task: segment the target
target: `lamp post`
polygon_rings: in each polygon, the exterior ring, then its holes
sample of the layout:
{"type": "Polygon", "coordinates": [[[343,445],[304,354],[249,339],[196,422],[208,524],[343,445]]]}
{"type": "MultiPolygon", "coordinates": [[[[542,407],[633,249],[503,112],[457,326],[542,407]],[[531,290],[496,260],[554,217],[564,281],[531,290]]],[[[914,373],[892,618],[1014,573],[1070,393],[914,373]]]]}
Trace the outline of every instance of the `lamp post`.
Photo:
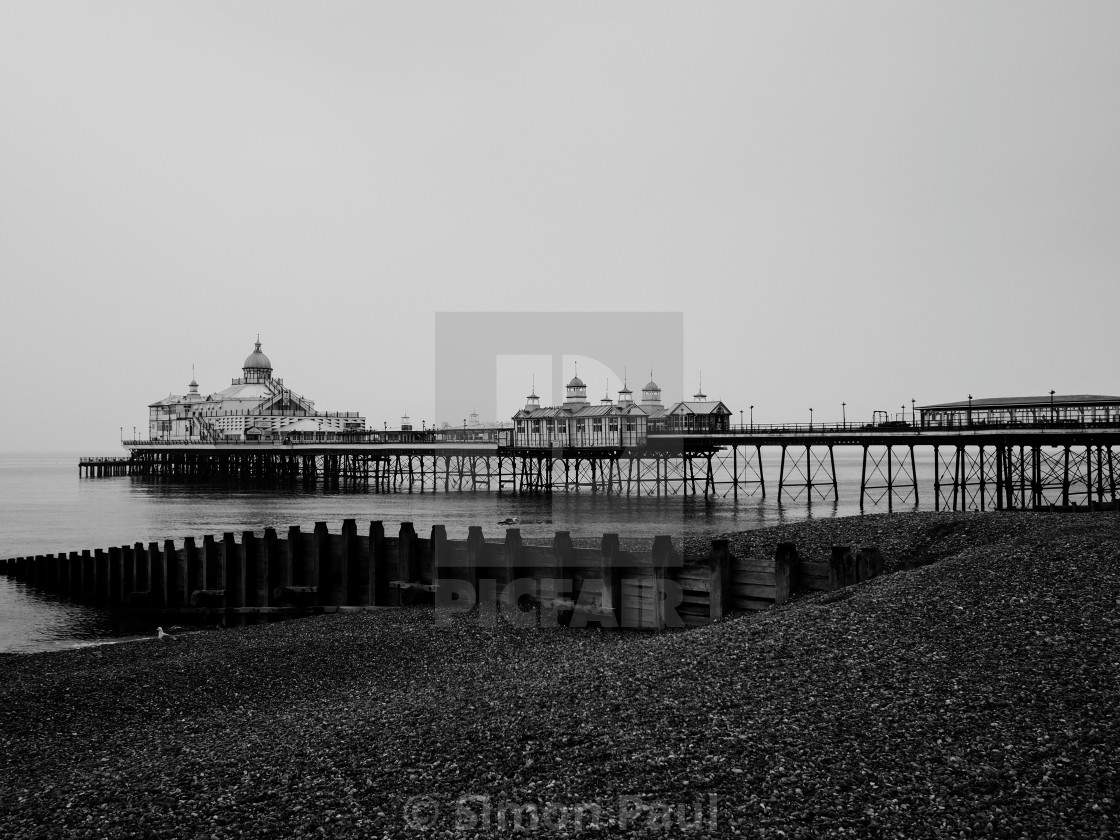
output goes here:
{"type": "Polygon", "coordinates": [[[749,405],[750,411],[750,423],[751,431],[753,431],[753,411],[754,405],[749,405]]]}
{"type": "Polygon", "coordinates": [[[813,408],[809,407],[810,417],[810,422],[809,427],[811,431],[813,424],[813,408]]]}
{"type": "Polygon", "coordinates": [[[846,429],[846,402],[842,402],[842,420],[844,428],[846,429]]]}
{"type": "Polygon", "coordinates": [[[743,420],[744,411],[740,410],[741,419],[740,426],[741,430],[744,426],[744,418],[743,420]]]}
{"type": "Polygon", "coordinates": [[[969,427],[971,427],[972,423],[972,396],[970,393],[968,396],[968,411],[966,419],[969,427]]]}
{"type": "Polygon", "coordinates": [[[912,425],[916,425],[916,408],[915,410],[916,399],[912,397],[911,401],[912,405],[911,420],[912,425]]]}
{"type": "Polygon", "coordinates": [[[123,427],[120,427],[120,438],[122,445],[123,443],[123,427]]]}
{"type": "Polygon", "coordinates": [[[1054,422],[1056,418],[1055,417],[1055,413],[1054,398],[1055,392],[1052,388],[1049,393],[1050,397],[1051,417],[1051,421],[1054,422]]]}

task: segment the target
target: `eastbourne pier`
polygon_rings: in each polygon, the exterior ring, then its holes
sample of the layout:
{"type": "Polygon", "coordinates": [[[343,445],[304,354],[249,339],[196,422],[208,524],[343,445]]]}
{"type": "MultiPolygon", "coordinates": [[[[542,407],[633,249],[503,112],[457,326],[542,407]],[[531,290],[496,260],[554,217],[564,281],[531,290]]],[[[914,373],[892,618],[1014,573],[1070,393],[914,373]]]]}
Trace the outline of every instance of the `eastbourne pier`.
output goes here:
{"type": "Polygon", "coordinates": [[[381,492],[498,491],[534,493],[589,492],[624,495],[723,498],[776,495],[779,501],[839,499],[835,452],[838,447],[858,447],[862,452],[859,505],[915,505],[931,495],[936,510],[1043,509],[1116,509],[1120,451],[1120,396],[1058,395],[988,398],[916,407],[892,417],[880,413],[869,423],[731,424],[731,409],[701,393],[670,406],[661,406],[660,390],[651,377],[638,402],[625,384],[617,396],[592,404],[578,375],[567,384],[564,405],[543,408],[534,392],[508,425],[414,430],[405,418],[398,430],[369,431],[357,412],[321,412],[275,377],[258,341],[240,376],[225,390],[203,396],[192,377],[189,393],[150,404],[149,438],[121,441],[128,454],[118,458],[82,458],[78,468],[84,477],[119,475],[304,482],[381,492]],[[915,452],[925,446],[933,456],[932,482],[921,487],[915,452]]]}

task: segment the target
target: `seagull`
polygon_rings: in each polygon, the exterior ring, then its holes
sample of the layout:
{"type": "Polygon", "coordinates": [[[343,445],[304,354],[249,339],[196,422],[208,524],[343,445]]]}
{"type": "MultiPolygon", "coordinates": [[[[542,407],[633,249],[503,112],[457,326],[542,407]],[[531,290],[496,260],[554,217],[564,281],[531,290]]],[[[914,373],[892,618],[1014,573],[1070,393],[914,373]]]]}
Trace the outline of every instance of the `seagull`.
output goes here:
{"type": "Polygon", "coordinates": [[[177,638],[173,635],[169,634],[164,631],[162,627],[157,627],[157,636],[160,641],[177,641],[177,638]]]}
{"type": "Polygon", "coordinates": [[[520,520],[516,517],[508,517],[497,524],[510,525],[519,524],[520,520]]]}

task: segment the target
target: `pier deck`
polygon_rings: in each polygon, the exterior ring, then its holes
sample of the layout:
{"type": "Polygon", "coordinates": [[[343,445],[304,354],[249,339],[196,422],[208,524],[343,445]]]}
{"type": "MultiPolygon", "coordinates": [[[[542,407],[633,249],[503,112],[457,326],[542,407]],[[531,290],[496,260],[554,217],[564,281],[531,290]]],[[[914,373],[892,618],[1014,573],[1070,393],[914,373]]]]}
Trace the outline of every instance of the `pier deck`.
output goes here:
{"type": "Polygon", "coordinates": [[[780,501],[836,500],[840,496],[834,457],[837,446],[863,449],[859,504],[916,505],[924,492],[933,492],[936,510],[1114,506],[1118,504],[1116,477],[1120,472],[1120,420],[1089,423],[1072,422],[920,426],[898,423],[883,425],[831,424],[734,427],[716,432],[652,433],[638,446],[608,439],[554,441],[501,429],[365,433],[326,440],[204,441],[134,440],[122,442],[131,455],[114,459],[82,459],[80,470],[88,476],[119,475],[278,479],[364,487],[377,492],[497,490],[542,492],[586,490],[624,495],[732,497],[769,494],[762,453],[768,449],[779,462],[776,489],[780,501]],[[935,468],[931,487],[920,488],[914,449],[931,449],[935,468]]]}

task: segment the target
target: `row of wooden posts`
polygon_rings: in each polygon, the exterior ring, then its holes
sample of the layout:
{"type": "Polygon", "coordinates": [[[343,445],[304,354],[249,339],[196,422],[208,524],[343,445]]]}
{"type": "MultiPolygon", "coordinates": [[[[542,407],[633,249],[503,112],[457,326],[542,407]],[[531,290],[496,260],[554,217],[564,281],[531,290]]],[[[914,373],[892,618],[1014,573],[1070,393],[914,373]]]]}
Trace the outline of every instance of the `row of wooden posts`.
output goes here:
{"type": "Polygon", "coordinates": [[[270,527],[261,535],[251,532],[185,539],[178,546],[172,541],[0,560],[0,572],[44,591],[162,620],[241,623],[336,611],[351,611],[416,603],[433,603],[438,613],[480,608],[479,614],[492,620],[500,612],[517,621],[648,629],[710,623],[732,610],[761,609],[786,602],[799,591],[828,591],[876,576],[882,569],[881,555],[873,548],[834,547],[830,559],[814,563],[800,558],[793,543],[781,543],[764,556],[732,557],[726,540],[713,540],[708,556],[686,565],[667,535],[655,537],[648,552],[623,551],[617,534],[605,534],[597,549],[575,547],[568,531],[557,532],[549,546],[525,545],[518,529],[507,529],[504,542],[486,542],[481,527],[471,527],[465,540],[448,540],[444,526],[433,526],[429,537],[421,538],[410,523],[402,523],[396,536],[387,536],[382,522],[371,522],[367,531],[359,534],[355,519],[346,519],[337,534],[321,521],[310,534],[293,525],[283,537],[270,527]]]}

